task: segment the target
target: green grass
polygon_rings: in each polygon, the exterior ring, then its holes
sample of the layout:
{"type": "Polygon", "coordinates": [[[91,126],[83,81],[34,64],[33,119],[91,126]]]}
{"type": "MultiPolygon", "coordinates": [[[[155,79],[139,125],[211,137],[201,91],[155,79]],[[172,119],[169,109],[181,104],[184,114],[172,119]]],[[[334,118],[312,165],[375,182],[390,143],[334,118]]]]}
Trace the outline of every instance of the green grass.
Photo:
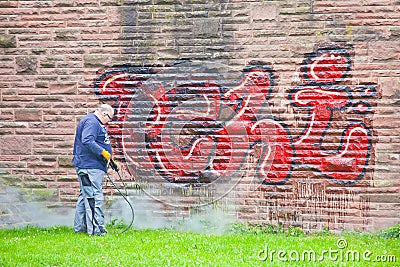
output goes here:
{"type": "Polygon", "coordinates": [[[0,229],[0,266],[230,266],[325,266],[400,266],[400,239],[389,234],[392,230],[378,234],[369,234],[357,232],[336,235],[324,233],[306,235],[299,229],[294,228],[277,234],[273,228],[248,227],[241,225],[234,225],[229,232],[222,235],[212,235],[171,230],[140,230],[132,229],[121,235],[121,228],[114,225],[108,227],[109,234],[104,236],[89,236],[85,234],[74,234],[72,228],[59,226],[48,228],[29,227],[21,229],[0,229]],[[376,256],[380,256],[390,262],[381,263],[376,261],[376,256]],[[314,260],[308,257],[310,251],[314,251],[316,256],[314,260]],[[340,245],[347,243],[345,248],[339,250],[338,241],[340,245]],[[358,261],[356,255],[361,255],[358,261]],[[305,258],[301,259],[304,252],[305,258]]]}

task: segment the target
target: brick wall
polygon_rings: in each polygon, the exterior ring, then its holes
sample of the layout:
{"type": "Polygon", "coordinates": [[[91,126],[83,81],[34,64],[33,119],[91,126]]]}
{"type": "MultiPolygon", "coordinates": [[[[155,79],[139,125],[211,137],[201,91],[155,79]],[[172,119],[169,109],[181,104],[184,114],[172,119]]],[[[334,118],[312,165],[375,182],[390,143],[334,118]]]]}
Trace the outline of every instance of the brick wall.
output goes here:
{"type": "MultiPolygon", "coordinates": [[[[334,231],[346,229],[376,230],[399,223],[399,134],[400,4],[395,1],[261,1],[88,0],[84,1],[0,1],[0,8],[0,204],[0,227],[31,223],[29,211],[22,203],[38,203],[48,208],[73,209],[79,190],[71,160],[75,128],[79,120],[103,101],[115,106],[117,115],[108,128],[112,136],[115,156],[123,165],[125,183],[131,188],[133,202],[156,217],[181,218],[214,207],[232,215],[238,220],[252,223],[294,225],[310,231],[328,228],[334,231]]],[[[109,203],[115,193],[108,184],[106,191],[109,203]]]]}

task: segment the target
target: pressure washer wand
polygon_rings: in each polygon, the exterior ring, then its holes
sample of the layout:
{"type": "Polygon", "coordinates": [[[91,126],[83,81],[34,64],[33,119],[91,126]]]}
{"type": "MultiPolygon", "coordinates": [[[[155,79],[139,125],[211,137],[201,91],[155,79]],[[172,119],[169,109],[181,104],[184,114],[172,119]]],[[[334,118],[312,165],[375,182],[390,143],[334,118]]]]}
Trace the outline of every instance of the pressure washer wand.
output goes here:
{"type": "Polygon", "coordinates": [[[119,168],[116,162],[111,158],[110,157],[109,165],[112,169],[118,173],[119,172],[119,168]]]}
{"type": "MultiPolygon", "coordinates": [[[[116,185],[111,178],[107,172],[107,178],[118,192],[124,199],[127,202],[131,209],[132,215],[131,221],[130,224],[120,233],[123,233],[130,229],[134,221],[134,215],[135,217],[134,210],[134,209],[132,205],[125,195],[124,195],[116,185]]],[[[122,182],[122,180],[123,180],[119,172],[119,168],[116,162],[112,159],[109,160],[109,165],[111,168],[112,169],[117,172],[118,175],[122,182]]]]}

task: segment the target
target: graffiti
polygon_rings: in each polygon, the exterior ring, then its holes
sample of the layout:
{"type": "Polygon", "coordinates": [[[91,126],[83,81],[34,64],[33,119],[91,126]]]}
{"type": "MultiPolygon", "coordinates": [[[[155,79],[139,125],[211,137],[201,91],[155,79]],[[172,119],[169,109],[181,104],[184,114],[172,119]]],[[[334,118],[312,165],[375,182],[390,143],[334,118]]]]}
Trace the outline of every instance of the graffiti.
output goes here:
{"type": "Polygon", "coordinates": [[[115,109],[114,123],[110,123],[108,130],[110,136],[117,140],[119,151],[122,155],[126,151],[122,150],[124,146],[122,136],[122,130],[128,115],[133,112],[128,108],[131,101],[135,96],[136,93],[142,85],[144,81],[148,80],[156,71],[151,68],[143,67],[137,67],[121,66],[105,72],[100,75],[95,85],[95,93],[103,99],[114,100],[112,105],[115,109]]]}
{"type": "Polygon", "coordinates": [[[268,65],[258,63],[245,67],[241,74],[222,73],[221,68],[202,68],[190,62],[181,63],[165,70],[154,68],[140,68],[125,66],[104,72],[95,83],[95,91],[101,97],[115,100],[116,120],[109,134],[117,139],[119,148],[129,165],[136,170],[146,170],[153,175],[155,170],[166,181],[173,183],[198,184],[211,183],[218,180],[224,181],[240,170],[248,155],[253,154],[257,158],[253,174],[264,184],[284,184],[293,174],[296,168],[306,169],[317,173],[339,184],[351,184],[363,178],[371,157],[372,141],[372,132],[364,117],[373,111],[369,100],[377,95],[376,86],[372,84],[351,88],[346,82],[352,68],[351,57],[347,50],[336,47],[320,48],[306,57],[301,69],[301,84],[289,89],[288,99],[293,109],[305,114],[301,127],[295,129],[272,113],[268,106],[275,86],[274,74],[268,65]],[[342,114],[353,114],[352,120],[342,114]]]}
{"type": "Polygon", "coordinates": [[[358,117],[358,121],[347,121],[337,138],[339,129],[333,127],[335,113],[352,111],[361,115],[370,112],[370,105],[365,101],[354,101],[359,91],[361,98],[370,98],[376,95],[376,87],[372,85],[367,85],[354,89],[344,85],[340,85],[346,78],[351,68],[351,58],[346,50],[335,48],[319,49],[307,59],[302,69],[303,84],[291,89],[288,97],[295,108],[307,110],[309,115],[306,126],[300,135],[291,138],[297,155],[296,160],[296,165],[304,166],[312,170],[319,172],[324,176],[340,184],[349,184],[359,180],[363,177],[369,161],[372,142],[372,132],[363,122],[363,116],[358,117]],[[325,140],[333,135],[338,139],[325,145],[325,140]]]}
{"type": "MultiPolygon", "coordinates": [[[[256,143],[265,143],[269,136],[265,133],[266,129],[257,124],[257,115],[265,102],[270,96],[272,88],[272,74],[268,67],[259,65],[246,68],[241,79],[230,87],[222,87],[215,81],[199,82],[191,81],[187,84],[183,84],[171,89],[159,88],[156,95],[151,96],[156,100],[151,115],[147,122],[146,142],[149,153],[159,172],[170,182],[210,182],[223,176],[228,177],[241,166],[244,154],[256,143]]],[[[260,159],[259,165],[269,158],[265,157],[260,159]]]]}

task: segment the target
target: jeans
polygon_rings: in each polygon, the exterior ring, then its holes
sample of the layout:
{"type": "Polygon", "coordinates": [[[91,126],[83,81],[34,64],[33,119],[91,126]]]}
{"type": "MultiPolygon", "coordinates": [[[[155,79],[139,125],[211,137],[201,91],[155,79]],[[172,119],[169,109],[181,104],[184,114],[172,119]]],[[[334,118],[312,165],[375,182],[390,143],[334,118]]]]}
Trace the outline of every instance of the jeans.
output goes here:
{"type": "Polygon", "coordinates": [[[101,235],[107,232],[104,223],[104,198],[102,188],[103,179],[105,172],[97,169],[84,169],[76,168],[80,185],[80,191],[77,202],[74,223],[74,230],[76,233],[81,232],[86,232],[90,235],[101,235]]]}

